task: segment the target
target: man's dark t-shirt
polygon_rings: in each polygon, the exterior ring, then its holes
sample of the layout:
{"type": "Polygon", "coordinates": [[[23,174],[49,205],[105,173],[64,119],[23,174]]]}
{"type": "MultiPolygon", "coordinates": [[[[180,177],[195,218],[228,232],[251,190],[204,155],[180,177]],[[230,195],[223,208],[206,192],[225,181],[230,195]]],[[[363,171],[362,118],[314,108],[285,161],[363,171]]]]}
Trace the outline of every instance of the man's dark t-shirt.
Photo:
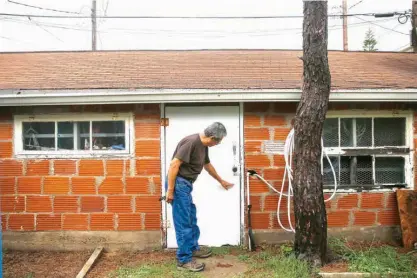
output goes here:
{"type": "Polygon", "coordinates": [[[184,162],[180,166],[178,174],[183,177],[195,181],[202,170],[205,164],[210,163],[208,152],[208,147],[204,146],[200,138],[199,134],[193,134],[184,138],[179,142],[175,151],[174,150],[173,158],[176,158],[184,162]]]}

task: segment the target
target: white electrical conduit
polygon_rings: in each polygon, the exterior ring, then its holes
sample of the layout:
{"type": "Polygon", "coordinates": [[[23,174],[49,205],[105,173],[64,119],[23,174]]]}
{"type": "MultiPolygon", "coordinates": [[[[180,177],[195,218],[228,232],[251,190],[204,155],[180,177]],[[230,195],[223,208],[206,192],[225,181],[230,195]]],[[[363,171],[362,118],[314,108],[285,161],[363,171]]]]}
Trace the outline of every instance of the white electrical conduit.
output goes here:
{"type": "MultiPolygon", "coordinates": [[[[292,160],[294,148],[294,129],[292,129],[288,135],[285,142],[284,148],[284,152],[285,168],[281,188],[280,192],[277,190],[261,176],[255,172],[252,174],[248,171],[247,175],[248,205],[250,204],[249,181],[249,176],[251,175],[255,176],[266,184],[270,188],[279,195],[277,210],[277,219],[280,226],[283,230],[290,232],[296,232],[291,222],[290,205],[291,207],[291,198],[293,195],[293,190],[292,183],[293,177],[292,164],[292,160]],[[281,202],[283,197],[287,197],[287,208],[289,227],[285,227],[282,223],[280,217],[280,208],[281,202]],[[284,187],[285,181],[288,176],[288,191],[286,195],[284,192],[284,187]]],[[[324,149],[323,140],[321,140],[321,173],[323,176],[323,156],[325,155],[330,165],[333,174],[334,182],[334,190],[332,194],[329,198],[323,201],[327,202],[334,198],[337,190],[337,183],[336,174],[330,159],[324,149]]]]}

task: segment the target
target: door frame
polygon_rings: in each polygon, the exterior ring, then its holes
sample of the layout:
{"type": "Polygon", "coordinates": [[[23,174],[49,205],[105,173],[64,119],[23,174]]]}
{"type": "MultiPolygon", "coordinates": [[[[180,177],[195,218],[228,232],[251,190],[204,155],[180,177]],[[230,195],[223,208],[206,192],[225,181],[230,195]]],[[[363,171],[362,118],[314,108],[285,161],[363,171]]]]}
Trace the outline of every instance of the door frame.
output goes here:
{"type": "MultiPolygon", "coordinates": [[[[239,109],[239,151],[240,173],[240,241],[240,245],[244,244],[245,232],[244,220],[245,214],[245,200],[244,196],[245,190],[245,174],[244,145],[245,142],[244,137],[244,103],[240,101],[238,105],[239,109]]],[[[165,128],[162,124],[160,127],[160,140],[161,176],[161,196],[165,198],[165,190],[166,170],[166,161],[167,157],[166,152],[166,132],[165,128]]],[[[162,203],[161,201],[162,211],[161,244],[162,248],[167,248],[167,204],[164,200],[162,203]]],[[[161,119],[166,117],[166,108],[170,104],[160,103],[160,117],[161,119]]],[[[185,103],[183,104],[177,104],[184,107],[191,107],[193,106],[185,103]]],[[[210,103],[205,106],[216,106],[216,103],[210,103]]]]}

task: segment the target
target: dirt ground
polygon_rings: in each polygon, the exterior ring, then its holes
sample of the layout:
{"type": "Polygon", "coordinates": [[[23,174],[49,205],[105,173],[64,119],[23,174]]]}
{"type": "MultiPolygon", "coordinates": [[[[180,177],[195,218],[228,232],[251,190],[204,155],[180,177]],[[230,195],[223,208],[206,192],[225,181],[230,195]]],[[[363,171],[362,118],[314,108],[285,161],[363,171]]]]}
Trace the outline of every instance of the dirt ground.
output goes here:
{"type": "MultiPolygon", "coordinates": [[[[56,278],[65,277],[75,277],[78,273],[91,254],[91,252],[33,252],[5,251],[3,258],[3,265],[4,269],[3,273],[5,278],[35,278],[52,277],[56,278]]],[[[157,263],[161,263],[173,261],[175,257],[174,252],[161,251],[156,252],[138,252],[134,253],[130,252],[104,252],[90,271],[87,276],[89,278],[108,277],[109,274],[121,266],[127,267],[131,267],[150,262],[157,263]]],[[[201,273],[203,277],[230,277],[246,271],[248,266],[244,263],[239,261],[237,257],[233,255],[226,255],[222,256],[214,256],[204,260],[206,264],[205,272],[201,273]]]]}

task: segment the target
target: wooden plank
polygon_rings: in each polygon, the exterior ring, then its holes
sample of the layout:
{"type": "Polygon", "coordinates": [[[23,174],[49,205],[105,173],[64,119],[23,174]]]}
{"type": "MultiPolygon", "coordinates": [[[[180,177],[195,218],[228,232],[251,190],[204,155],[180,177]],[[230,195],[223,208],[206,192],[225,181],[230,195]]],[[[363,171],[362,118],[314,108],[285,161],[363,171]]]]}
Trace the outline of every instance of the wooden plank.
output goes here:
{"type": "Polygon", "coordinates": [[[84,278],[86,274],[87,274],[91,267],[95,262],[103,251],[103,247],[97,247],[83,267],[76,277],[77,278],[84,278]]]}

